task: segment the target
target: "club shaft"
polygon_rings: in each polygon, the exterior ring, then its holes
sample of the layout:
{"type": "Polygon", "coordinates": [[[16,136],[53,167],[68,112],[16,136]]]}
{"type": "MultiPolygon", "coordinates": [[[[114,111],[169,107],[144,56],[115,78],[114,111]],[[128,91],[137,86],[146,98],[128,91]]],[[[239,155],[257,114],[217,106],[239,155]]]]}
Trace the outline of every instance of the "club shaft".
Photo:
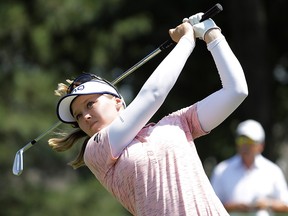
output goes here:
{"type": "Polygon", "coordinates": [[[22,148],[23,152],[24,152],[30,148],[45,136],[55,129],[61,124],[63,123],[60,121],[58,121],[58,122],[53,125],[53,126],[43,133],[36,138],[32,140],[22,148]]]}
{"type": "Polygon", "coordinates": [[[117,78],[111,82],[113,83],[111,84],[116,84],[125,78],[133,72],[144,64],[157,55],[162,51],[159,46],[159,48],[156,49],[141,60],[126,71],[117,78]]]}
{"type": "Polygon", "coordinates": [[[213,17],[217,14],[223,10],[223,7],[218,3],[216,4],[204,13],[200,21],[201,22],[208,19],[213,17]]]}

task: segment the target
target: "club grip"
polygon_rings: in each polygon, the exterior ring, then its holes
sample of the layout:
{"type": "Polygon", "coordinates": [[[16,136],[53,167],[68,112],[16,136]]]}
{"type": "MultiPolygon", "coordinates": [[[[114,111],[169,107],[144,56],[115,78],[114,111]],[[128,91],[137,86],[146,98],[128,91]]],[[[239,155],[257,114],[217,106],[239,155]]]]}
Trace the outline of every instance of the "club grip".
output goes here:
{"type": "MultiPolygon", "coordinates": [[[[223,10],[223,7],[218,3],[216,4],[204,13],[200,21],[201,22],[208,19],[213,17],[217,14],[223,10]]],[[[175,44],[176,44],[171,38],[167,40],[159,46],[159,49],[162,51],[166,49],[175,44]]]]}
{"type": "Polygon", "coordinates": [[[211,18],[223,10],[223,7],[218,3],[216,4],[203,14],[203,15],[200,21],[201,22],[209,18],[211,18]]]}

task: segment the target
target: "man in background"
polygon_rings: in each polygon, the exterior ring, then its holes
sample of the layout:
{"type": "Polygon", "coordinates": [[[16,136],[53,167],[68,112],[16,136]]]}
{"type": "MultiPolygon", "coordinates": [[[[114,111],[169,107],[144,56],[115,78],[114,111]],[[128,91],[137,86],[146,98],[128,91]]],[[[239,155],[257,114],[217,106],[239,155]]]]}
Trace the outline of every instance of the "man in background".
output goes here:
{"type": "Polygon", "coordinates": [[[264,130],[260,123],[254,120],[249,119],[239,124],[236,130],[236,142],[237,154],[236,154],[230,158],[219,163],[214,169],[211,176],[211,182],[214,189],[224,206],[231,215],[241,215],[244,211],[247,215],[264,216],[269,216],[274,215],[273,212],[288,212],[288,195],[287,184],[283,173],[279,166],[261,155],[264,148],[265,136],[264,130]]]}

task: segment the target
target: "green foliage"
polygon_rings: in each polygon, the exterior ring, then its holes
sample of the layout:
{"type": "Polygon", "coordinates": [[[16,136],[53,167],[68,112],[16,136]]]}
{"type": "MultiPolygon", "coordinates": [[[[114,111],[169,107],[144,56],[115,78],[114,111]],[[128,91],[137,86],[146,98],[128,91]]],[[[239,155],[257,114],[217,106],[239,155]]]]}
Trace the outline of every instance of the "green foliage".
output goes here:
{"type": "MultiPolygon", "coordinates": [[[[118,215],[130,215],[103,188],[89,171],[85,168],[75,171],[66,164],[75,157],[80,145],[69,152],[59,153],[54,152],[47,146],[47,141],[53,134],[47,135],[32,148],[24,154],[24,172],[18,178],[12,174],[12,166],[15,153],[27,143],[49,129],[57,120],[55,109],[58,98],[52,94],[58,83],[74,77],[83,71],[93,72],[109,80],[114,79],[149,53],[168,38],[168,29],[178,25],[184,17],[211,7],[211,1],[155,1],[149,0],[142,2],[127,0],[34,0],[30,1],[0,1],[0,114],[1,124],[0,135],[1,139],[0,152],[0,202],[2,207],[0,215],[16,216],[21,215],[37,216],[54,215],[118,215]]],[[[215,18],[241,61],[248,79],[251,100],[245,103],[218,128],[205,137],[197,140],[198,151],[203,160],[209,157],[209,161],[225,159],[234,153],[233,138],[233,130],[240,119],[255,118],[262,120],[268,131],[276,123],[278,130],[274,133],[269,133],[272,142],[285,143],[287,139],[286,130],[287,126],[287,83],[274,83],[270,86],[266,84],[273,79],[272,72],[280,57],[287,60],[287,54],[282,40],[274,40],[275,28],[269,28],[285,19],[287,3],[265,1],[269,19],[261,25],[268,27],[260,35],[266,36],[265,44],[271,44],[271,52],[262,52],[263,44],[257,43],[258,37],[254,35],[255,28],[239,32],[240,27],[250,26],[257,18],[249,15],[249,24],[242,19],[237,23],[238,18],[243,16],[241,11],[254,12],[247,2],[244,9],[230,13],[233,6],[243,1],[225,2],[223,13],[215,18]],[[254,39],[254,50],[260,50],[257,55],[259,61],[253,60],[256,56],[249,56],[251,48],[246,45],[254,39]],[[266,59],[270,60],[267,68],[262,66],[261,75],[250,68],[258,68],[266,59]],[[273,114],[270,107],[262,104],[278,107],[273,114]],[[255,104],[254,98],[261,102],[258,108],[255,104]],[[269,95],[256,94],[262,92],[271,91],[269,95]],[[282,9],[283,13],[277,13],[276,7],[282,9]],[[259,86],[256,78],[262,77],[259,86]],[[248,39],[241,35],[249,35],[248,39]]],[[[161,109],[155,114],[155,119],[179,108],[189,105],[206,96],[220,87],[220,83],[213,60],[202,41],[197,41],[197,45],[181,76],[161,109]]],[[[119,89],[126,89],[129,95],[133,96],[167,53],[162,53],[119,84],[119,89]]],[[[277,29],[277,37],[287,38],[287,28],[277,29]]],[[[60,126],[59,131],[68,127],[60,126]]],[[[268,147],[273,145],[267,142],[268,147]]]]}

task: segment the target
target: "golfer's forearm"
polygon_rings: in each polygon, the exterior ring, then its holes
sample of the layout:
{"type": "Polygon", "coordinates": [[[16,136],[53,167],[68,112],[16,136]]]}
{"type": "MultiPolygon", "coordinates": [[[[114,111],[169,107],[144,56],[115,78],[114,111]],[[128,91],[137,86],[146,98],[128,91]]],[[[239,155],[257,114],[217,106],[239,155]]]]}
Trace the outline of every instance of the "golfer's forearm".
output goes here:
{"type": "Polygon", "coordinates": [[[141,91],[147,92],[151,95],[153,95],[159,99],[165,99],[169,92],[171,90],[180,74],[188,58],[193,50],[195,45],[194,41],[186,36],[183,36],[175,47],[160,64],[146,82],[143,87],[141,91]]]}
{"type": "Polygon", "coordinates": [[[227,203],[225,204],[224,205],[225,209],[229,212],[249,212],[253,209],[252,208],[250,205],[242,203],[227,203]]]}
{"type": "Polygon", "coordinates": [[[220,29],[211,29],[209,30],[205,33],[204,40],[208,45],[210,43],[219,37],[221,37],[222,36],[221,31],[220,29]]]}
{"type": "Polygon", "coordinates": [[[112,152],[114,156],[119,155],[122,150],[129,144],[141,129],[151,118],[163,103],[169,92],[174,85],[186,62],[193,49],[195,44],[186,38],[182,38],[176,46],[161,63],[145,83],[138,94],[132,102],[128,105],[126,109],[121,112],[119,119],[114,120],[109,129],[109,134],[112,152]]]}
{"type": "Polygon", "coordinates": [[[283,201],[277,200],[271,200],[267,205],[267,209],[271,209],[273,212],[282,213],[288,213],[288,204],[284,203],[283,201]]]}
{"type": "Polygon", "coordinates": [[[243,70],[238,60],[230,48],[228,44],[223,35],[217,35],[216,39],[208,44],[208,49],[211,53],[214,59],[222,84],[222,89],[212,94],[203,100],[199,102],[199,105],[197,107],[199,119],[202,127],[205,131],[209,131],[213,129],[226,119],[241,103],[245,99],[248,94],[248,90],[246,80],[244,75],[243,70]]]}

